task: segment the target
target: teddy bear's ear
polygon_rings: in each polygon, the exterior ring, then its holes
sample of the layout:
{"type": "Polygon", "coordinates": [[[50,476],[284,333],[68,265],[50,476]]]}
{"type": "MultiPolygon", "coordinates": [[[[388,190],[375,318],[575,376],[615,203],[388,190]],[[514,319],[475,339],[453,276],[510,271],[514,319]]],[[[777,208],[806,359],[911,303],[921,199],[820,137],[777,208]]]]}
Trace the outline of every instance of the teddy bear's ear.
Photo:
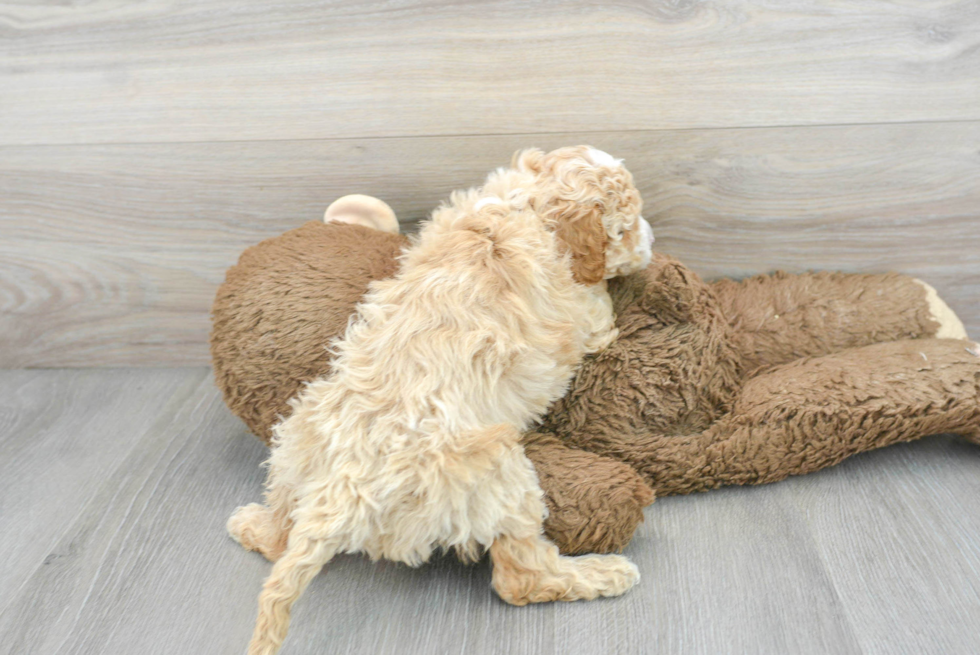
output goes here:
{"type": "Polygon", "coordinates": [[[337,222],[361,225],[367,227],[394,234],[399,233],[399,225],[396,215],[389,205],[377,198],[365,195],[353,194],[339,198],[327,208],[323,219],[325,223],[337,222]]]}
{"type": "Polygon", "coordinates": [[[512,158],[511,167],[523,172],[540,173],[543,169],[545,154],[542,150],[535,148],[520,150],[515,153],[512,158]]]}

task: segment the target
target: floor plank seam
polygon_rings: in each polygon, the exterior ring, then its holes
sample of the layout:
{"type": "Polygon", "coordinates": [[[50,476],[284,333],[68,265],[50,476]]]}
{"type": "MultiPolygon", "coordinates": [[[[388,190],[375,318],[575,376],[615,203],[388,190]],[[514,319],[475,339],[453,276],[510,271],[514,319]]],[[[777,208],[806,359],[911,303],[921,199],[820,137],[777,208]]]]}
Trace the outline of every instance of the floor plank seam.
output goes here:
{"type": "Polygon", "coordinates": [[[971,124],[980,123],[980,115],[974,118],[853,122],[712,126],[645,128],[630,128],[606,130],[571,130],[520,132],[422,134],[337,136],[302,138],[187,140],[168,140],[57,142],[19,143],[0,143],[0,153],[5,149],[44,148],[155,146],[240,144],[257,143],[306,143],[367,141],[501,138],[574,136],[593,136],[617,134],[647,134],[670,133],[773,130],[792,129],[848,128],[886,126],[896,127],[909,126],[971,124]]]}

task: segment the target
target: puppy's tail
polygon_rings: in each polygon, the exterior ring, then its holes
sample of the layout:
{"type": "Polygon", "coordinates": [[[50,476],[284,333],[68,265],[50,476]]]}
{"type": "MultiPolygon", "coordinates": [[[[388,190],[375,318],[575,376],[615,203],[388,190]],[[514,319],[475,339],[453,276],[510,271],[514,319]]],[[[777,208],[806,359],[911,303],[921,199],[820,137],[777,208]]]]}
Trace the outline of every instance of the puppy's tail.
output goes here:
{"type": "Polygon", "coordinates": [[[292,606],[322,568],[337,553],[338,543],[333,540],[319,538],[298,526],[291,532],[287,549],[276,563],[259,596],[259,613],[247,655],[276,655],[288,631],[292,606]]]}

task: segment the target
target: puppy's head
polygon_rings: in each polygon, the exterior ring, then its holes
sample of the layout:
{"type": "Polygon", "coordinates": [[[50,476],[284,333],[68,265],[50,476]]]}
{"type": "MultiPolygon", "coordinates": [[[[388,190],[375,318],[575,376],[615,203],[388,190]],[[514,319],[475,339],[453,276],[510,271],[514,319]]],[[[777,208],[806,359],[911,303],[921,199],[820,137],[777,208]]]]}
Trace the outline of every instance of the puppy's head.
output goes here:
{"type": "Polygon", "coordinates": [[[547,153],[537,149],[522,150],[515,154],[512,167],[535,176],[535,185],[529,200],[535,211],[544,218],[571,256],[573,276],[581,284],[596,284],[606,279],[643,269],[650,263],[653,234],[649,224],[641,217],[642,202],[631,175],[620,162],[604,152],[587,146],[566,147],[547,153]]]}

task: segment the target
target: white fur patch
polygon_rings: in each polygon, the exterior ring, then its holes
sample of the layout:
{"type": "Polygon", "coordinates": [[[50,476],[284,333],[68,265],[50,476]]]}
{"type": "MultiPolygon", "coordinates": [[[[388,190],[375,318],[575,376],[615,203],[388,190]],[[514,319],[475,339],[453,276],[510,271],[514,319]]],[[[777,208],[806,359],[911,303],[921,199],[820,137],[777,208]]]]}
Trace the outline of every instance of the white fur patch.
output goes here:
{"type": "Polygon", "coordinates": [[[503,201],[499,198],[490,196],[491,197],[485,197],[477,201],[474,205],[474,211],[478,211],[484,207],[491,205],[502,205],[503,201]]]}
{"type": "Polygon", "coordinates": [[[632,249],[627,250],[621,234],[616,231],[610,230],[610,226],[606,223],[606,232],[609,239],[606,250],[606,266],[605,279],[627,274],[644,269],[649,265],[652,257],[653,231],[648,222],[641,216],[637,216],[638,226],[634,221],[632,229],[638,232],[635,236],[632,249]]]}
{"type": "Polygon", "coordinates": [[[611,168],[620,166],[623,160],[614,158],[613,156],[603,151],[589,147],[588,153],[592,161],[598,166],[611,167],[611,168]]]}
{"type": "Polygon", "coordinates": [[[640,221],[641,239],[643,243],[650,245],[655,244],[655,237],[651,225],[642,217],[640,217],[640,221]]]}

